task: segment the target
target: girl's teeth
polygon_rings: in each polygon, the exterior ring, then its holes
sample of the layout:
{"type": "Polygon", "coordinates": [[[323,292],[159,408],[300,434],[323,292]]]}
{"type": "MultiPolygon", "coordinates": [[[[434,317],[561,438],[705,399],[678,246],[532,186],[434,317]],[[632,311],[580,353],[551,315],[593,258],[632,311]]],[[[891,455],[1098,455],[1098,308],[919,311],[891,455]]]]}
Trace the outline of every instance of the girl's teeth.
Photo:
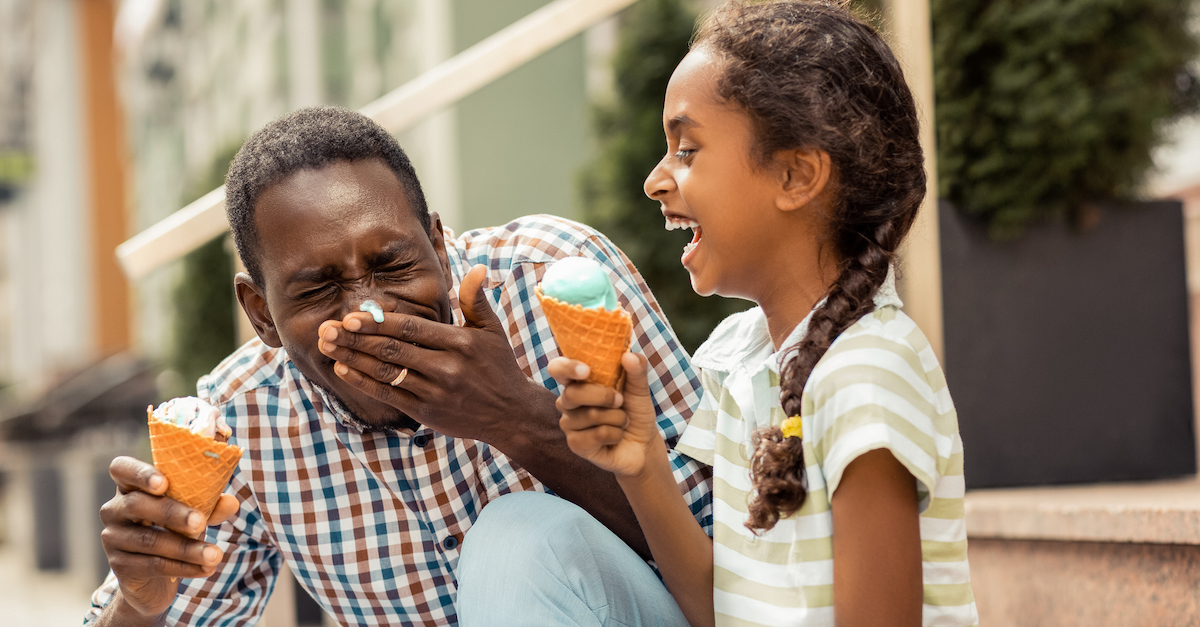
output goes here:
{"type": "Polygon", "coordinates": [[[665,226],[666,230],[671,231],[679,229],[686,229],[695,228],[699,226],[697,222],[689,219],[668,217],[665,226]]]}
{"type": "Polygon", "coordinates": [[[685,245],[683,254],[686,256],[688,254],[695,248],[696,244],[690,242],[685,245]]]}

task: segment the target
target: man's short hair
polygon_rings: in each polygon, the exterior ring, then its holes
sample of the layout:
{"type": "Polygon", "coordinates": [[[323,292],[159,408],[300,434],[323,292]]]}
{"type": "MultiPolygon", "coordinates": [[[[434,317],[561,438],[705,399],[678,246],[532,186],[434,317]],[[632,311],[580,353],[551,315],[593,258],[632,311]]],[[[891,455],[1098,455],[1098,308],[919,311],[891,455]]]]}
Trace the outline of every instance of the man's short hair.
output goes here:
{"type": "Polygon", "coordinates": [[[407,199],[425,230],[429,231],[431,219],[421,186],[409,159],[394,137],[374,121],[359,113],[338,107],[321,106],[301,109],[276,119],[250,136],[232,161],[226,179],[226,212],[241,261],[256,284],[263,286],[260,258],[259,236],[254,217],[257,199],[266,188],[297,171],[307,168],[318,169],[337,160],[354,161],[367,158],[382,158],[396,175],[405,191],[407,199]]]}

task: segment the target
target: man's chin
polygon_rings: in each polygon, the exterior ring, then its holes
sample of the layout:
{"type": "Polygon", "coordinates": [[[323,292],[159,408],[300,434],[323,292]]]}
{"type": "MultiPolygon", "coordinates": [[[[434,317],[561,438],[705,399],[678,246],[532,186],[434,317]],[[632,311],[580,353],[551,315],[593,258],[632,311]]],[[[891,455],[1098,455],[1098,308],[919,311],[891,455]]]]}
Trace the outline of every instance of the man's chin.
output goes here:
{"type": "Polygon", "coordinates": [[[349,393],[344,394],[335,389],[314,380],[313,385],[321,389],[330,400],[340,405],[340,408],[358,422],[373,429],[410,429],[414,431],[418,430],[421,425],[406,414],[384,403],[355,390],[349,393]]]}

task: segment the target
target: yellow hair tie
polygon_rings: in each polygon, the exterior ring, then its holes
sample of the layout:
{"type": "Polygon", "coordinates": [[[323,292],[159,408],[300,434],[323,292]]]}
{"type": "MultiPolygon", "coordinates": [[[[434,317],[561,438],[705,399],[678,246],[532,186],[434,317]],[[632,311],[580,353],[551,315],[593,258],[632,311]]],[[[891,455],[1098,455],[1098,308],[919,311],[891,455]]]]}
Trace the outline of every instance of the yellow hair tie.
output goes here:
{"type": "Polygon", "coordinates": [[[781,429],[783,437],[793,437],[802,438],[802,418],[799,416],[793,416],[786,419],[781,425],[781,429]]]}

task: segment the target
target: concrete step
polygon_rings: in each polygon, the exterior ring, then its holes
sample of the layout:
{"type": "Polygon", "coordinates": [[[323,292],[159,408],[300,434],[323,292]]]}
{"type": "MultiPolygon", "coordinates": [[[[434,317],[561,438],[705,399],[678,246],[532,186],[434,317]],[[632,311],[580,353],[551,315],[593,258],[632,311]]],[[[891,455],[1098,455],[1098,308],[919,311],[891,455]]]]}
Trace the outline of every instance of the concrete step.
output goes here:
{"type": "Polygon", "coordinates": [[[972,491],[967,498],[967,522],[973,586],[982,624],[993,627],[1084,625],[1091,627],[1167,627],[1200,625],[1200,480],[1192,479],[1146,483],[972,491]]]}

